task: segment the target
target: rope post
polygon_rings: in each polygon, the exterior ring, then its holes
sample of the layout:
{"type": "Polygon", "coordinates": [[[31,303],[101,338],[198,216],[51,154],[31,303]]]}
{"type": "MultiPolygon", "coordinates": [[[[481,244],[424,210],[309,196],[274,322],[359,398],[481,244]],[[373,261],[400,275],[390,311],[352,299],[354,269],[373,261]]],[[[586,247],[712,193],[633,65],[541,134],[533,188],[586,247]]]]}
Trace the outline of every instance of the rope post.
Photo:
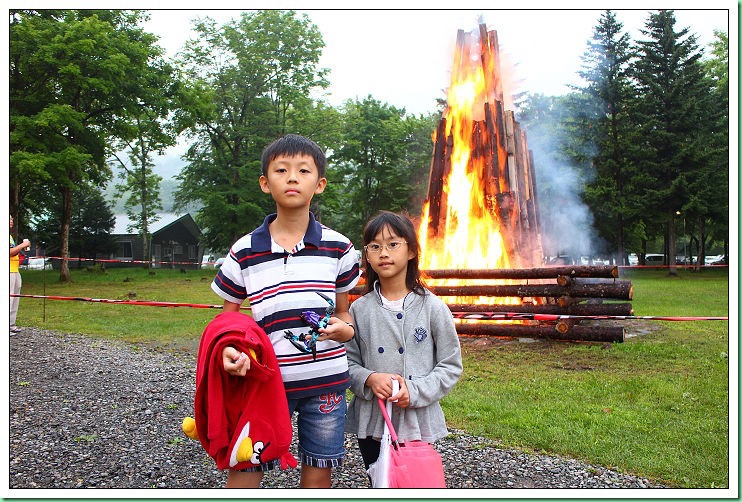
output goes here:
{"type": "Polygon", "coordinates": [[[43,288],[43,293],[44,297],[43,302],[42,317],[42,321],[44,324],[46,320],[45,316],[46,294],[46,264],[45,247],[45,243],[41,242],[40,244],[42,248],[42,258],[43,262],[42,266],[43,288]]]}

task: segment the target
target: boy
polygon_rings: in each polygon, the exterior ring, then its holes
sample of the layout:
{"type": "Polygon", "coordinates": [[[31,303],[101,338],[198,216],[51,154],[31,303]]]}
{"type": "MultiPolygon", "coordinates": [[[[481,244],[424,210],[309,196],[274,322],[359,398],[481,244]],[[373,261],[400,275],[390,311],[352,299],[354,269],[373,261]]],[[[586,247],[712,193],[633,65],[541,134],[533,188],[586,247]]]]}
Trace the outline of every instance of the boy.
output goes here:
{"type": "MultiPolygon", "coordinates": [[[[349,311],[348,291],[359,281],[359,270],[355,248],[346,237],[318,223],[309,209],[313,195],[322,193],[327,183],[325,176],[326,158],[320,147],[312,141],[301,136],[289,134],[268,145],[262,154],[262,174],[259,180],[262,191],[271,195],[276,204],[276,213],[266,217],[262,225],[235,242],[212,284],[212,288],[224,301],[223,311],[238,311],[243,301],[248,298],[254,319],[269,335],[279,363],[291,414],[297,412],[299,456],[302,463],[300,487],[330,488],[331,484],[331,469],[341,465],[345,454],[343,433],[346,408],[345,392],[349,385],[348,364],[344,345],[355,333],[349,311]],[[299,346],[310,329],[301,316],[302,311],[313,310],[322,316],[329,305],[318,292],[334,300],[335,312],[316,340],[316,354],[303,351],[284,336],[288,330],[300,337],[299,346]]],[[[226,487],[259,487],[263,472],[275,468],[275,464],[265,464],[245,471],[229,471],[226,487]]],[[[231,347],[226,347],[222,355],[225,372],[250,378],[250,359],[231,347]]]]}

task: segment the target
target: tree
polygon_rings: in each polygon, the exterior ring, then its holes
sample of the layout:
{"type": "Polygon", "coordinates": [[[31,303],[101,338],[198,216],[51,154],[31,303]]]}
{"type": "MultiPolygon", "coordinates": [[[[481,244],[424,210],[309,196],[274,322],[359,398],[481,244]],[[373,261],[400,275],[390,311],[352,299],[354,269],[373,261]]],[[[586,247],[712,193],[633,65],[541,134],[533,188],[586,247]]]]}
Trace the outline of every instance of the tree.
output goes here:
{"type": "Polygon", "coordinates": [[[342,196],[324,199],[324,214],[332,227],[356,240],[360,237],[365,222],[381,209],[397,211],[407,208],[411,190],[411,170],[407,162],[407,154],[412,138],[411,122],[405,121],[405,111],[383,103],[368,96],[363,101],[349,100],[343,105],[344,119],[342,145],[330,156],[336,170],[328,175],[328,190],[342,190],[342,196]]]}
{"type": "MultiPolygon", "coordinates": [[[[173,68],[158,59],[150,68],[151,72],[147,80],[150,86],[142,89],[128,114],[121,116],[115,127],[119,134],[114,143],[113,163],[118,165],[121,169],[119,176],[123,183],[116,185],[118,197],[127,194],[124,206],[127,214],[136,224],[129,231],[137,229],[142,237],[143,252],[142,256],[149,257],[150,225],[159,219],[156,212],[162,209],[160,198],[160,183],[163,179],[153,172],[153,163],[151,157],[153,153],[162,154],[166,148],[175,144],[176,135],[165,121],[173,105],[171,99],[173,83],[173,68]],[[125,153],[128,158],[128,162],[121,157],[125,153]]],[[[157,58],[161,57],[164,51],[155,47],[157,58]]]]}
{"type": "Polygon", "coordinates": [[[204,203],[195,218],[204,231],[205,245],[212,249],[225,249],[240,236],[259,224],[265,215],[274,210],[272,200],[260,191],[258,182],[262,149],[273,140],[287,132],[291,113],[295,106],[306,105],[306,98],[314,89],[326,87],[325,70],[319,68],[318,63],[324,43],[319,32],[306,15],[299,16],[293,11],[271,11],[243,12],[239,18],[219,27],[210,17],[195,23],[196,38],[188,42],[177,63],[182,74],[178,96],[179,108],[175,115],[176,125],[193,141],[185,156],[187,164],[177,179],[182,183],[176,195],[179,205],[196,201],[204,203]]]}
{"type": "MultiPolygon", "coordinates": [[[[69,237],[69,251],[73,257],[86,258],[98,258],[106,256],[115,251],[117,245],[111,233],[115,225],[115,218],[109,205],[105,200],[101,192],[94,188],[84,185],[74,190],[72,214],[69,237]]],[[[62,241],[58,231],[60,227],[62,214],[61,208],[62,200],[58,195],[37,221],[36,241],[45,243],[46,254],[57,255],[61,252],[62,241]]]]}
{"type": "Polygon", "coordinates": [[[633,56],[628,34],[622,32],[623,26],[609,9],[602,14],[582,59],[584,68],[578,73],[587,84],[579,90],[588,98],[586,107],[582,107],[582,119],[579,123],[579,131],[586,140],[594,145],[595,149],[592,159],[594,174],[584,193],[584,199],[590,207],[595,218],[595,227],[622,264],[627,264],[626,246],[628,237],[640,219],[641,209],[633,184],[637,177],[635,158],[637,154],[634,145],[638,143],[635,125],[632,120],[632,109],[635,105],[629,72],[629,65],[633,56]]]}
{"type": "Polygon", "coordinates": [[[637,110],[642,141],[643,161],[640,167],[648,177],[644,190],[647,213],[665,222],[665,249],[669,262],[671,275],[678,274],[675,265],[676,241],[676,217],[689,199],[689,176],[699,171],[707,160],[707,154],[704,150],[701,123],[705,118],[702,111],[708,107],[709,90],[700,62],[703,52],[696,44],[696,37],[689,34],[688,27],[675,32],[675,19],[673,11],[663,10],[650,14],[642,33],[648,39],[637,41],[638,58],[634,73],[640,98],[637,110]]]}
{"type": "Polygon", "coordinates": [[[702,264],[706,254],[707,238],[715,238],[724,243],[724,255],[728,258],[729,208],[729,64],[728,34],[716,30],[714,40],[711,44],[710,57],[702,62],[705,73],[706,84],[710,90],[711,98],[705,110],[705,116],[698,125],[702,135],[700,142],[706,161],[701,164],[699,169],[689,174],[689,199],[682,209],[682,215],[689,231],[697,233],[697,237],[690,239],[697,242],[698,263],[702,264]]]}
{"type": "Polygon", "coordinates": [[[573,92],[563,96],[550,97],[538,94],[528,96],[519,106],[518,118],[528,135],[528,147],[533,151],[539,212],[544,253],[548,255],[568,254],[573,255],[596,252],[592,215],[582,199],[585,184],[593,177],[592,162],[594,147],[591,137],[586,137],[579,132],[586,119],[583,111],[592,105],[583,93],[573,92]]]}
{"type": "MultiPolygon", "coordinates": [[[[105,162],[109,138],[117,133],[115,126],[121,117],[126,115],[147,83],[149,62],[156,54],[153,44],[156,39],[137,26],[145,17],[140,11],[101,10],[97,11],[12,11],[10,21],[10,152],[11,211],[16,211],[21,199],[16,198],[22,184],[34,183],[33,198],[56,191],[61,196],[61,255],[60,280],[67,281],[71,279],[66,260],[69,256],[69,235],[74,190],[85,185],[101,187],[111,174],[105,162]]],[[[39,207],[44,201],[35,201],[39,207]]]]}

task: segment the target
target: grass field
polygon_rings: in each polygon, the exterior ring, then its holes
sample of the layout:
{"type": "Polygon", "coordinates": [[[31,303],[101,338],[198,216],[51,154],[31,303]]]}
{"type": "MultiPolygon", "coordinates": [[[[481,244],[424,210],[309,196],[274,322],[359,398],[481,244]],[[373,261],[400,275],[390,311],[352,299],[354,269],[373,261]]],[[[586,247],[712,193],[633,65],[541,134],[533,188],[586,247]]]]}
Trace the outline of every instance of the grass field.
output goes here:
{"type": "MultiPolygon", "coordinates": [[[[545,342],[527,343],[496,341],[475,343],[463,340],[464,376],[442,403],[450,426],[499,441],[502,446],[571,457],[645,477],[679,488],[725,488],[729,486],[730,362],[737,363],[737,342],[731,346],[727,321],[622,321],[629,336],[623,344],[545,342]]],[[[157,344],[170,350],[196,352],[202,329],[220,310],[212,309],[147,307],[77,301],[60,301],[22,298],[17,323],[128,341],[137,344],[157,344]]],[[[214,271],[157,270],[152,274],[141,268],[73,272],[73,283],[59,284],[57,272],[23,271],[23,294],[211,304],[222,304],[209,287],[214,271]]],[[[729,316],[729,283],[726,269],[694,273],[682,270],[677,278],[658,270],[621,272],[634,285],[634,314],[644,316],[729,316]]]]}

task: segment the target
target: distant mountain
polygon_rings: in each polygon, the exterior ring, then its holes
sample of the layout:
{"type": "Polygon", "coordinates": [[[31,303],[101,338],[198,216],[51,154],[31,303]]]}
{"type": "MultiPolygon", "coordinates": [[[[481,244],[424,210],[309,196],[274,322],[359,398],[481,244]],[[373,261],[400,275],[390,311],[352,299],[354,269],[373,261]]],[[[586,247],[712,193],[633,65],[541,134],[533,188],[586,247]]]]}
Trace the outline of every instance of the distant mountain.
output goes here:
{"type": "MultiPolygon", "coordinates": [[[[178,188],[179,183],[175,177],[179,174],[184,164],[180,157],[176,152],[170,151],[168,154],[155,158],[154,172],[163,178],[160,187],[160,198],[164,212],[174,212],[174,194],[178,188]]],[[[125,211],[124,206],[124,201],[125,197],[114,198],[116,184],[120,183],[118,176],[118,171],[114,168],[114,178],[111,180],[103,191],[104,196],[111,204],[111,208],[114,213],[122,213],[125,211]]],[[[201,206],[200,204],[191,204],[184,210],[194,215],[201,206]]]]}
{"type": "Polygon", "coordinates": [[[156,158],[155,161],[154,172],[162,177],[164,180],[172,178],[174,179],[181,171],[185,164],[185,162],[181,159],[179,154],[175,152],[169,151],[167,154],[156,158]]]}

